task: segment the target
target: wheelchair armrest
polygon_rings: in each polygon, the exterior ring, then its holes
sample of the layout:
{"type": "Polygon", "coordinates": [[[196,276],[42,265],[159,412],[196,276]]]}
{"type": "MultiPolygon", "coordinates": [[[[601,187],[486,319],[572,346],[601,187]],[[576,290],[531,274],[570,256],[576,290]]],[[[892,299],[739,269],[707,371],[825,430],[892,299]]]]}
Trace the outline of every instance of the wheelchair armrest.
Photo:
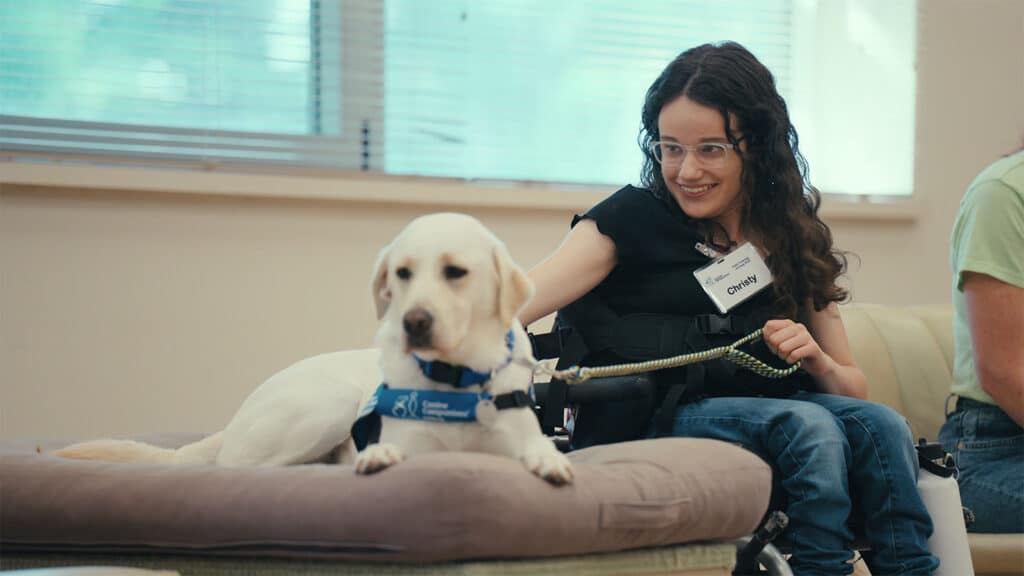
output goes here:
{"type": "Polygon", "coordinates": [[[635,375],[595,378],[582,383],[567,386],[567,402],[584,404],[597,401],[623,400],[643,397],[649,395],[651,386],[649,373],[640,373],[635,375]]]}
{"type": "Polygon", "coordinates": [[[629,400],[642,398],[651,395],[652,386],[648,372],[634,375],[596,378],[582,383],[569,385],[559,380],[534,384],[535,399],[537,407],[535,411],[545,433],[550,433],[565,422],[563,412],[566,407],[576,404],[585,404],[597,402],[629,400]]]}
{"type": "MultiPolygon", "coordinates": [[[[645,396],[649,390],[649,375],[644,373],[627,376],[615,376],[595,378],[579,384],[566,385],[565,399],[567,403],[587,403],[597,401],[631,399],[645,396]]],[[[552,384],[548,382],[534,383],[534,388],[537,404],[543,406],[548,402],[552,384]]]]}

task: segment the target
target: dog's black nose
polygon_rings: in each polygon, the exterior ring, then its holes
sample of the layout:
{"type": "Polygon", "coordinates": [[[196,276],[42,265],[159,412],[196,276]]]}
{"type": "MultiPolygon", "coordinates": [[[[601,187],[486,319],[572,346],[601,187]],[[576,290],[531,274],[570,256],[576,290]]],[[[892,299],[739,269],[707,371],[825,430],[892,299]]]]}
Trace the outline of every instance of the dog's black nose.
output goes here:
{"type": "Polygon", "coordinates": [[[406,333],[410,340],[417,343],[427,344],[430,340],[430,334],[433,322],[433,318],[431,314],[422,308],[416,308],[407,312],[403,317],[403,326],[406,333]]]}

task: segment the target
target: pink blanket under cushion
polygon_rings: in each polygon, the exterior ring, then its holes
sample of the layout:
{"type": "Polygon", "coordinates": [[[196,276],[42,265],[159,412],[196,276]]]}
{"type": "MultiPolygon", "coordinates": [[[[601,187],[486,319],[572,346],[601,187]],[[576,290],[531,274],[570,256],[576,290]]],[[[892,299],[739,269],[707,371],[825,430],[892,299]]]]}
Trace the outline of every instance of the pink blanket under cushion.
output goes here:
{"type": "MultiPolygon", "coordinates": [[[[32,441],[0,443],[0,546],[4,549],[178,552],[413,562],[490,558],[523,558],[606,552],[661,545],[734,538],[752,533],[767,509],[771,480],[770,468],[755,455],[725,442],[695,439],[656,439],[590,448],[569,454],[575,466],[575,484],[557,488],[532,475],[514,460],[482,454],[448,453],[415,457],[372,476],[358,476],[350,466],[314,465],[279,468],[224,468],[213,466],[168,466],[63,460],[44,453],[68,442],[43,444],[41,455],[32,441]]],[[[168,447],[196,439],[195,434],[144,438],[168,447]]]]}

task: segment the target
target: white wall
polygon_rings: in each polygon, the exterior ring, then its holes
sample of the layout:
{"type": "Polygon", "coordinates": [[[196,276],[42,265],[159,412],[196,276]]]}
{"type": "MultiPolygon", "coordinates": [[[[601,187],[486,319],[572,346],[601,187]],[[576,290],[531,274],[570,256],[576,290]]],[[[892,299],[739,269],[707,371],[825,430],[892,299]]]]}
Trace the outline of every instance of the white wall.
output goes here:
{"type": "MultiPolygon", "coordinates": [[[[1024,135],[1024,2],[1017,0],[920,0],[915,177],[915,195],[918,200],[918,217],[912,224],[846,223],[832,227],[839,246],[861,255],[861,266],[852,274],[855,300],[894,304],[949,302],[951,273],[948,261],[948,237],[963,190],[985,165],[1020,146],[1024,135]]],[[[884,153],[885,134],[878,134],[879,153],[884,153]]],[[[865,90],[884,91],[886,86],[864,86],[865,90]]]]}
{"type": "MultiPolygon", "coordinates": [[[[222,427],[248,392],[271,373],[300,358],[329,350],[369,345],[374,326],[367,280],[377,251],[409,218],[437,207],[347,200],[267,198],[147,192],[158,185],[141,185],[137,191],[95,189],[91,186],[29,186],[6,182],[0,190],[0,438],[213,430],[222,427]]],[[[1024,133],[1024,3],[1017,0],[921,0],[916,163],[916,219],[890,220],[851,218],[849,210],[826,211],[838,245],[859,255],[850,276],[856,301],[898,305],[949,302],[948,234],[962,190],[985,164],[1018,145],[1024,133]]],[[[579,205],[467,208],[504,238],[516,259],[526,267],[540,260],[562,238],[574,210],[586,208],[593,196],[581,194],[579,205]]],[[[384,185],[400,196],[416,185],[397,180],[384,185]]],[[[184,175],[154,173],[153,180],[176,181],[184,175]]],[[[885,90],[885,86],[865,86],[864,90],[885,90]]],[[[880,154],[886,135],[879,134],[880,154]]]]}

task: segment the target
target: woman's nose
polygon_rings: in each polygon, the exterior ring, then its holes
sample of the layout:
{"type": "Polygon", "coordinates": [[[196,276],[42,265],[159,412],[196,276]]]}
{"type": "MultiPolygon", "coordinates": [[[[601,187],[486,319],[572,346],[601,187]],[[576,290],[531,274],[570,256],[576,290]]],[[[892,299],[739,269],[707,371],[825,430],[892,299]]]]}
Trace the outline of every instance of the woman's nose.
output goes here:
{"type": "Polygon", "coordinates": [[[691,181],[698,178],[702,169],[702,167],[697,159],[690,153],[686,153],[680,163],[677,175],[677,181],[691,181]]]}

